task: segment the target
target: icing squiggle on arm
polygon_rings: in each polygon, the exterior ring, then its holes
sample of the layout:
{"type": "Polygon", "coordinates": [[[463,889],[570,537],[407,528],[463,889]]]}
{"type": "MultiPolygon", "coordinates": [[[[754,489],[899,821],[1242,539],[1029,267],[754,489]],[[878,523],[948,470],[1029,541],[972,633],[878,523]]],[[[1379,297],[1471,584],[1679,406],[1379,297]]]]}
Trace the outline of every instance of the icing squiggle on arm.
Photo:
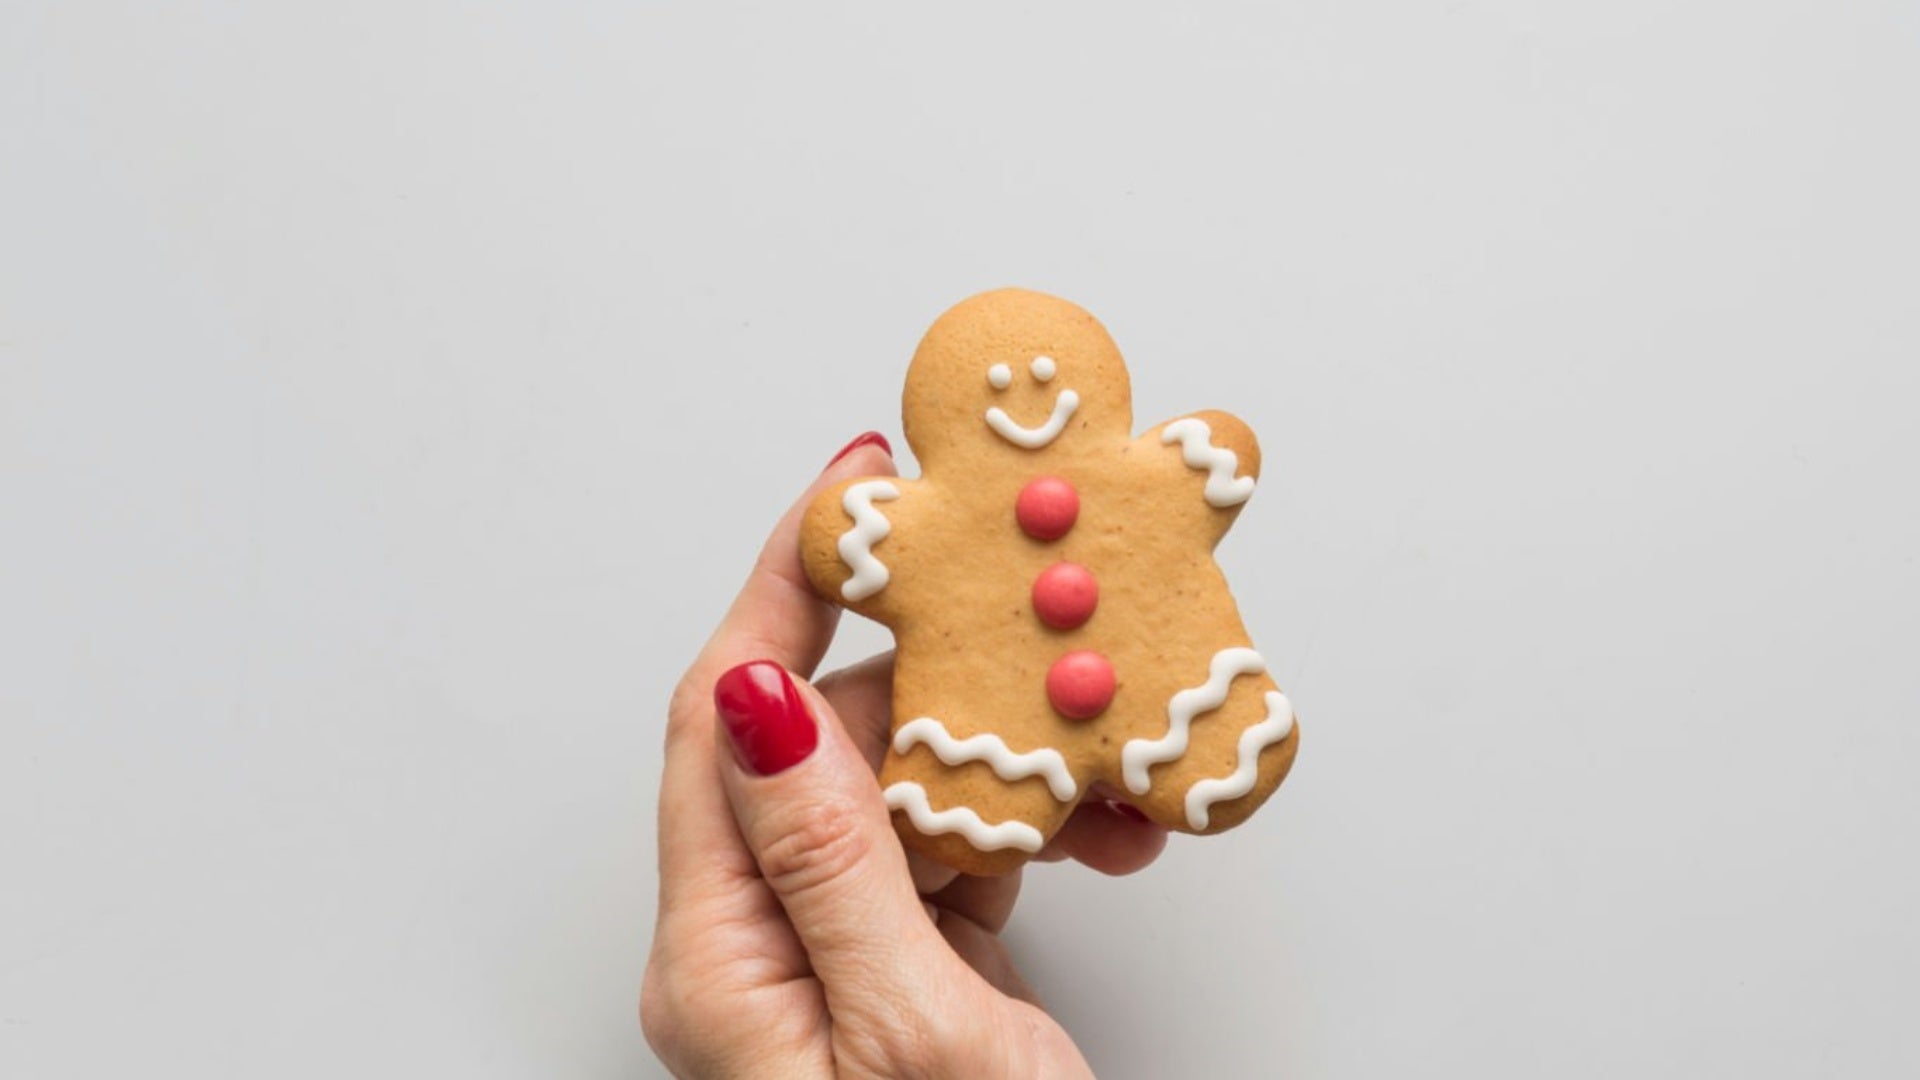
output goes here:
{"type": "Polygon", "coordinates": [[[1258,757],[1264,749],[1287,738],[1293,729],[1294,719],[1292,708],[1284,695],[1277,691],[1270,691],[1265,696],[1267,715],[1265,719],[1243,731],[1238,742],[1236,770],[1228,777],[1203,779],[1194,783],[1187,792],[1185,805],[1189,826],[1196,830],[1205,830],[1210,820],[1209,808],[1213,803],[1245,796],[1253,790],[1258,778],[1258,757]]]}
{"type": "Polygon", "coordinates": [[[1211,444],[1212,430],[1206,422],[1197,418],[1186,418],[1169,423],[1163,430],[1161,440],[1164,445],[1181,444],[1183,461],[1191,469],[1205,468],[1208,473],[1203,496],[1212,507],[1227,508],[1245,502],[1253,492],[1256,481],[1252,476],[1236,477],[1238,458],[1234,451],[1211,444]]]}
{"type": "Polygon", "coordinates": [[[1039,852],[1045,840],[1037,828],[1020,821],[1008,821],[989,825],[973,808],[958,806],[940,811],[933,811],[924,787],[912,781],[898,781],[886,788],[883,795],[889,809],[904,811],[917,830],[926,835],[958,833],[981,852],[1013,847],[1030,853],[1039,852]]]}
{"type": "Polygon", "coordinates": [[[1190,724],[1197,715],[1220,707],[1225,703],[1232,680],[1242,675],[1257,675],[1266,671],[1264,659],[1253,648],[1234,647],[1218,651],[1210,660],[1208,681],[1199,686],[1178,691],[1168,704],[1169,733],[1158,739],[1130,739],[1122,750],[1123,780],[1133,794],[1146,794],[1151,786],[1149,766],[1174,760],[1185,754],[1188,748],[1190,724]]]}
{"type": "Polygon", "coordinates": [[[854,572],[841,587],[842,596],[849,601],[863,600],[881,591],[890,581],[890,571],[872,552],[872,547],[891,533],[891,522],[872,505],[876,501],[890,501],[900,497],[899,488],[885,480],[872,480],[853,484],[844,493],[842,506],[855,523],[837,540],[837,549],[842,561],[854,572]]]}
{"type": "Polygon", "coordinates": [[[1045,747],[1022,753],[1013,751],[999,736],[989,733],[976,734],[965,739],[956,739],[940,721],[931,717],[920,717],[902,726],[894,736],[893,750],[902,755],[918,743],[928,746],[942,762],[950,766],[976,761],[985,761],[1001,780],[1013,781],[1043,775],[1053,796],[1062,803],[1074,799],[1077,787],[1062,755],[1056,750],[1045,747]]]}

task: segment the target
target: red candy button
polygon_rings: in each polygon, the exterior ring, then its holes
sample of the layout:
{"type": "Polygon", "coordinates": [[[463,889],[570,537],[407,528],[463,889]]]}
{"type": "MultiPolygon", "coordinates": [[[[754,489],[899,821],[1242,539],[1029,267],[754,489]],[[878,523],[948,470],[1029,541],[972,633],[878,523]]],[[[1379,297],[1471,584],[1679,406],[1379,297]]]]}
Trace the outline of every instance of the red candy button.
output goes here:
{"type": "Polygon", "coordinates": [[[1111,663],[1101,654],[1088,650],[1078,650],[1064,655],[1054,662],[1046,677],[1046,690],[1051,704],[1056,711],[1069,719],[1084,720],[1097,716],[1109,706],[1115,693],[1116,677],[1111,663]]]}
{"type": "Polygon", "coordinates": [[[1029,482],[1018,495],[1016,505],[1016,518],[1021,529],[1032,538],[1043,541],[1054,541],[1065,535],[1075,523],[1079,508],[1079,498],[1072,484],[1058,477],[1042,477],[1029,482]]]}
{"type": "Polygon", "coordinates": [[[1058,630],[1072,630],[1086,623],[1094,612],[1098,601],[1098,584],[1093,574],[1085,567],[1071,562],[1060,562],[1049,567],[1039,575],[1032,588],[1032,602],[1036,614],[1046,625],[1058,630]]]}

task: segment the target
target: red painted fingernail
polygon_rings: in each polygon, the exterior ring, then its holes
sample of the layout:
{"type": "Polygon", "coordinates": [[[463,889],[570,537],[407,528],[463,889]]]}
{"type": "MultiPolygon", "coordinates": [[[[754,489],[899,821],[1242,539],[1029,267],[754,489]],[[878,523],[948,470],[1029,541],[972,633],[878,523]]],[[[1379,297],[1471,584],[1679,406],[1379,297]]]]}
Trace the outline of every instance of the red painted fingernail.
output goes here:
{"type": "Polygon", "coordinates": [[[1146,823],[1150,820],[1144,812],[1130,804],[1114,800],[1107,800],[1106,804],[1109,809],[1130,820],[1137,823],[1146,823]]]}
{"type": "Polygon", "coordinates": [[[876,431],[869,431],[855,438],[839,451],[828,463],[829,467],[864,446],[877,445],[891,457],[893,453],[890,444],[884,435],[876,431]]]}
{"type": "Polygon", "coordinates": [[[770,661],[756,660],[733,667],[718,677],[714,686],[714,705],[741,767],[761,777],[776,774],[804,760],[817,746],[818,729],[796,685],[783,667],[770,661]]]}

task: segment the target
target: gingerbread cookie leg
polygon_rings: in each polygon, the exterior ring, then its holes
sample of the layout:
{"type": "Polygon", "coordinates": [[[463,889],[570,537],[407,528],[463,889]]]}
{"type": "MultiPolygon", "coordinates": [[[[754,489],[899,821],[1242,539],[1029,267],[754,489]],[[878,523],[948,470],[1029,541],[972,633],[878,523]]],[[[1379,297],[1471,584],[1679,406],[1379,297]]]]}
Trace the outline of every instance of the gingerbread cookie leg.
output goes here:
{"type": "Polygon", "coordinates": [[[938,717],[918,716],[897,727],[879,779],[904,845],[964,872],[984,875],[1010,872],[1038,852],[1070,815],[1082,788],[1061,752],[1050,748],[1016,749],[998,735],[984,731],[960,737],[938,717]]]}
{"type": "Polygon", "coordinates": [[[1179,690],[1167,701],[1165,733],[1128,740],[1121,752],[1121,773],[1125,786],[1150,816],[1172,828],[1197,833],[1217,832],[1233,826],[1248,816],[1285,777],[1297,749],[1298,738],[1291,704],[1267,675],[1265,661],[1252,648],[1237,646],[1219,650],[1209,659],[1205,680],[1179,690]]]}

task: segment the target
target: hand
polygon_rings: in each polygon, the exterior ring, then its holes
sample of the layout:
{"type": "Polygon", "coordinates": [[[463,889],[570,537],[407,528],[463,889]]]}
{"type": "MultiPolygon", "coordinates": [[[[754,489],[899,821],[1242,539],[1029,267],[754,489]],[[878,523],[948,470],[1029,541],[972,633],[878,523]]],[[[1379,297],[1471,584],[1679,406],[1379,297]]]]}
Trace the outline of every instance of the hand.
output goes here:
{"type": "MultiPolygon", "coordinates": [[[[640,1005],[641,1024],[652,1047],[676,1074],[687,1076],[1086,1076],[1091,1072],[1069,1037],[1038,1005],[998,937],[1020,887],[1020,875],[974,879],[909,855],[900,847],[874,776],[889,732],[892,656],[883,654],[808,684],[837,626],[838,609],[814,596],[800,567],[799,518],[816,491],[844,478],[895,473],[884,439],[865,435],[843,451],[776,527],[735,603],[676,689],[669,710],[659,813],[660,904],[640,1005]]],[[[1040,859],[1074,858],[1107,873],[1127,873],[1149,864],[1165,846],[1166,832],[1127,808],[1097,800],[1081,806],[1040,859]]]]}

